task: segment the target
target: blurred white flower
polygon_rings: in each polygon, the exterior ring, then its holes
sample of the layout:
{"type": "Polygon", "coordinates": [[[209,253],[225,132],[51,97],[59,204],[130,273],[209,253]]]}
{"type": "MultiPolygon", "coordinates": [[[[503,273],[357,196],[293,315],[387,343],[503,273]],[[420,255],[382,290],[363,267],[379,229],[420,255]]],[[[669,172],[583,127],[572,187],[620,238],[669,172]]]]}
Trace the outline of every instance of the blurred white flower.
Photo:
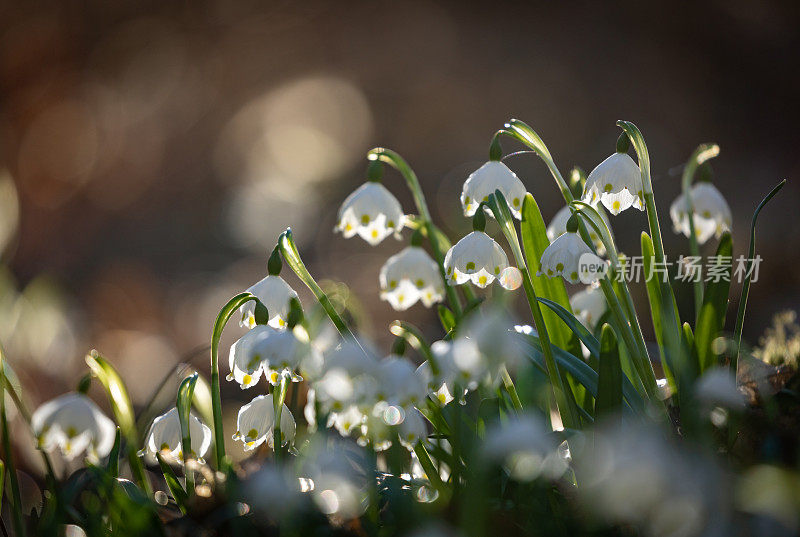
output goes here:
{"type": "Polygon", "coordinates": [[[336,230],[341,232],[345,238],[350,238],[357,234],[370,244],[374,246],[381,242],[393,232],[398,239],[405,224],[406,217],[398,200],[381,184],[377,182],[366,182],[347,197],[339,210],[336,230]]]}
{"type": "Polygon", "coordinates": [[[509,420],[505,423],[497,424],[487,431],[483,454],[490,460],[504,465],[515,480],[530,481],[542,475],[551,478],[557,478],[567,470],[567,464],[549,430],[542,419],[532,414],[527,414],[509,420]]]}
{"type": "Polygon", "coordinates": [[[481,203],[488,201],[489,196],[495,193],[495,190],[500,190],[505,198],[511,211],[515,218],[521,219],[522,204],[526,193],[526,188],[516,174],[500,161],[488,161],[469,176],[463,186],[461,201],[465,216],[470,217],[474,215],[481,203]]]}
{"type": "Polygon", "coordinates": [[[450,341],[441,340],[434,342],[430,347],[440,369],[437,382],[441,381],[444,384],[453,389],[448,388],[447,392],[452,394],[456,384],[465,390],[473,390],[488,377],[488,366],[474,340],[459,336],[450,341]]]}
{"type": "Polygon", "coordinates": [[[277,330],[268,326],[257,326],[244,335],[231,346],[229,362],[231,372],[226,379],[238,382],[244,390],[256,384],[263,373],[272,385],[277,385],[283,376],[297,382],[304,380],[295,372],[302,369],[304,362],[309,361],[309,369],[317,369],[321,360],[320,353],[306,341],[298,338],[293,330],[277,330]]]}
{"type": "Polygon", "coordinates": [[[271,464],[265,464],[256,472],[250,475],[242,484],[242,491],[245,501],[252,507],[256,514],[267,518],[273,521],[277,521],[293,514],[301,508],[302,500],[300,482],[288,468],[271,464]]]}
{"type": "MultiPolygon", "coordinates": [[[[149,429],[145,442],[145,447],[138,454],[154,457],[158,453],[173,462],[182,462],[183,455],[180,422],[177,408],[173,408],[155,419],[149,429]]],[[[192,414],[190,414],[189,429],[191,444],[191,456],[201,460],[209,450],[211,443],[211,430],[192,414]]]]}
{"type": "MultiPolygon", "coordinates": [[[[267,309],[269,316],[269,325],[275,328],[285,328],[290,307],[289,303],[292,298],[298,298],[297,293],[278,275],[269,275],[246,290],[258,298],[267,309]]],[[[239,308],[242,318],[239,325],[251,328],[256,327],[255,314],[255,303],[251,300],[239,308]]]]}
{"type": "Polygon", "coordinates": [[[589,254],[602,264],[602,260],[593,254],[581,237],[576,232],[566,232],[557,238],[543,252],[539,270],[537,275],[545,275],[549,277],[562,276],[571,283],[577,283],[581,281],[588,283],[586,271],[581,269],[582,256],[589,254]]]}
{"type": "Polygon", "coordinates": [[[733,410],[739,410],[745,407],[745,398],[743,393],[739,391],[735,377],[727,367],[716,367],[705,372],[697,382],[694,388],[696,397],[700,401],[709,405],[714,405],[733,410]]]}
{"type": "Polygon", "coordinates": [[[417,442],[427,436],[427,429],[424,417],[416,408],[411,408],[405,415],[403,421],[399,424],[398,433],[401,444],[412,451],[417,442]]]}
{"type": "MultiPolygon", "coordinates": [[[[274,448],[273,438],[275,423],[275,418],[273,394],[256,397],[249,403],[240,408],[237,419],[237,431],[233,436],[233,440],[241,440],[244,444],[244,451],[251,451],[266,441],[270,448],[274,448]]],[[[294,438],[296,430],[295,421],[288,407],[283,403],[281,411],[280,424],[282,441],[284,445],[291,442],[294,438]]]]}
{"type": "MultiPolygon", "coordinates": [[[[726,231],[730,231],[732,223],[732,214],[727,202],[719,191],[713,184],[706,182],[700,182],[693,185],[690,190],[690,197],[694,211],[693,216],[696,237],[699,244],[705,243],[712,235],[718,238],[726,231]]],[[[670,214],[675,232],[683,234],[688,237],[692,234],[688,214],[688,204],[684,194],[680,194],[671,205],[670,214]]]]}
{"type": "Polygon", "coordinates": [[[583,200],[593,205],[600,201],[614,216],[633,206],[643,211],[645,209],[641,175],[639,167],[627,153],[616,152],[594,168],[587,178],[584,190],[583,200]]]}
{"type": "Polygon", "coordinates": [[[91,461],[107,455],[113,446],[116,432],[116,424],[111,420],[86,396],[80,393],[68,393],[42,404],[31,416],[31,424],[40,448],[49,451],[59,447],[64,456],[70,460],[85,452],[91,461]]]}
{"type": "Polygon", "coordinates": [[[588,329],[593,330],[596,323],[607,310],[607,303],[604,295],[598,287],[588,285],[585,289],[578,292],[571,296],[569,301],[572,310],[574,314],[588,329]]]}
{"type": "Polygon", "coordinates": [[[313,486],[311,493],[315,503],[322,513],[331,516],[336,516],[346,520],[357,516],[363,512],[367,504],[367,476],[373,471],[361,448],[351,443],[347,444],[341,441],[332,441],[316,442],[312,441],[301,454],[301,463],[313,486]]]}
{"type": "Polygon", "coordinates": [[[341,412],[332,412],[329,416],[329,420],[328,427],[332,426],[344,437],[350,436],[353,431],[360,431],[361,426],[367,417],[361,412],[357,406],[353,405],[341,412]]]}
{"type": "Polygon", "coordinates": [[[342,412],[352,405],[357,406],[363,413],[367,413],[374,403],[378,387],[378,361],[371,351],[363,349],[357,344],[350,340],[345,340],[335,349],[326,355],[321,378],[313,384],[316,400],[325,411],[342,412]]]}
{"type": "Polygon", "coordinates": [[[515,323],[511,317],[499,308],[475,310],[466,320],[464,326],[463,333],[469,337],[469,341],[474,341],[481,354],[493,381],[499,380],[498,373],[500,367],[505,366],[512,371],[524,358],[524,349],[522,341],[514,329],[515,323]]]}
{"type": "MultiPolygon", "coordinates": [[[[561,235],[566,232],[566,225],[572,213],[568,205],[560,209],[553,218],[547,228],[546,233],[548,238],[551,242],[561,235]]],[[[605,254],[605,246],[599,236],[591,225],[587,225],[587,230],[591,239],[592,240],[599,255],[605,254]]],[[[610,223],[605,213],[602,209],[598,209],[598,213],[609,228],[610,230],[610,223]]]]}
{"type": "Polygon", "coordinates": [[[417,374],[422,378],[426,385],[429,394],[442,406],[449,404],[454,399],[447,385],[446,381],[442,379],[442,375],[433,375],[431,368],[431,364],[426,360],[417,369],[417,374]]]}
{"type": "Polygon", "coordinates": [[[427,392],[425,380],[418,374],[412,362],[406,358],[397,356],[390,356],[379,362],[378,379],[380,383],[377,399],[386,401],[390,404],[408,409],[421,403],[426,396],[427,392]]]}
{"type": "Polygon", "coordinates": [[[420,247],[411,245],[407,247],[397,254],[389,258],[381,269],[379,279],[381,290],[381,299],[388,301],[395,310],[405,310],[420,300],[427,308],[443,299],[444,288],[438,266],[434,260],[420,247]]]}
{"type": "MultiPolygon", "coordinates": [[[[519,270],[514,267],[509,267],[506,255],[501,246],[484,232],[480,231],[473,231],[462,239],[447,252],[444,262],[444,266],[448,282],[452,285],[460,285],[469,281],[481,288],[485,288],[497,278],[504,287],[508,285],[509,277],[503,274],[507,269],[519,270]]],[[[510,286],[506,288],[514,288],[510,286]]]]}

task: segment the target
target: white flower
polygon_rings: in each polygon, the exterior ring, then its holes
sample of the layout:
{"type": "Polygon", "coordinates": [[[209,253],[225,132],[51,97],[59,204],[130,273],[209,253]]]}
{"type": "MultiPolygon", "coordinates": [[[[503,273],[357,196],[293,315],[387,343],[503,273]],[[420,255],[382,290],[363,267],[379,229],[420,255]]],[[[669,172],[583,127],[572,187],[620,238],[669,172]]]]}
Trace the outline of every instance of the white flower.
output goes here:
{"type": "MultiPolygon", "coordinates": [[[[718,238],[726,231],[730,231],[732,223],[731,211],[723,196],[715,186],[707,182],[695,183],[690,190],[690,197],[694,211],[693,216],[695,231],[698,243],[703,244],[713,235],[718,238]]],[[[675,231],[689,237],[691,233],[686,197],[681,193],[671,205],[670,213],[675,231]]]]}
{"type": "MultiPolygon", "coordinates": [[[[488,373],[488,367],[475,341],[464,337],[458,337],[451,341],[442,340],[434,342],[430,347],[440,369],[438,382],[451,386],[459,385],[463,389],[475,390],[478,384],[486,378],[488,373]]],[[[452,393],[452,389],[447,391],[452,393]]]]}
{"type": "Polygon", "coordinates": [[[417,372],[412,362],[406,358],[395,356],[390,356],[380,362],[378,374],[380,384],[378,399],[386,401],[390,404],[406,408],[419,404],[425,397],[427,393],[426,382],[417,372]]]}
{"type": "Polygon", "coordinates": [[[481,353],[493,381],[499,380],[498,372],[501,366],[505,366],[509,369],[515,369],[524,359],[524,351],[521,338],[515,333],[513,320],[499,308],[493,308],[486,310],[474,311],[466,321],[463,333],[469,335],[469,341],[473,341],[481,353]]]}
{"type": "Polygon", "coordinates": [[[347,437],[355,430],[359,429],[366,419],[366,416],[361,412],[357,406],[352,405],[342,412],[332,412],[329,417],[328,427],[332,426],[343,436],[347,437]]]}
{"type": "Polygon", "coordinates": [[[585,289],[574,294],[570,299],[570,305],[576,317],[589,329],[593,329],[596,323],[607,310],[607,304],[604,294],[596,286],[587,286],[585,289]]]}
{"type": "Polygon", "coordinates": [[[444,290],[438,265],[421,247],[411,245],[388,259],[381,269],[379,279],[381,290],[381,299],[388,301],[395,310],[406,310],[419,300],[427,307],[431,307],[435,302],[441,302],[444,290]]]}
{"type": "MultiPolygon", "coordinates": [[[[273,439],[275,420],[273,394],[256,397],[249,403],[240,408],[237,419],[237,431],[233,436],[233,440],[241,440],[244,444],[244,451],[251,451],[266,441],[270,448],[274,447],[273,439]]],[[[281,411],[280,424],[282,443],[287,444],[294,439],[296,428],[295,421],[288,407],[283,403],[281,411]]]]}
{"type": "Polygon", "coordinates": [[[45,403],[34,412],[31,419],[31,425],[41,448],[49,452],[58,447],[66,458],[71,460],[85,451],[92,460],[107,456],[113,446],[116,432],[116,424],[102,413],[100,409],[86,396],[80,393],[68,393],[45,403]]]}
{"type": "Polygon", "coordinates": [[[521,220],[522,205],[527,189],[513,171],[500,161],[488,161],[469,176],[464,184],[461,196],[461,202],[465,216],[470,217],[474,215],[481,202],[487,202],[490,195],[494,194],[496,190],[500,190],[505,198],[514,217],[521,220]]]}
{"type": "MultiPolygon", "coordinates": [[[[290,300],[299,296],[279,275],[269,275],[246,290],[256,296],[266,307],[269,315],[269,325],[275,328],[284,328],[290,308],[290,300]]],[[[252,328],[256,326],[255,317],[255,304],[252,300],[240,307],[242,315],[240,325],[252,328]]]]}
{"type": "Polygon", "coordinates": [[[557,477],[567,470],[567,464],[562,455],[558,452],[557,445],[553,440],[542,420],[537,416],[529,414],[511,419],[506,423],[495,425],[486,435],[487,440],[484,446],[484,452],[488,459],[499,462],[508,468],[512,478],[522,481],[531,481],[543,473],[550,477],[557,477]]]}
{"type": "Polygon", "coordinates": [[[299,340],[293,331],[274,329],[268,326],[257,326],[244,335],[231,346],[229,364],[231,372],[226,380],[236,380],[243,389],[251,387],[257,383],[263,373],[271,384],[276,385],[280,382],[281,377],[285,376],[296,382],[303,380],[295,371],[303,368],[304,362],[309,361],[310,369],[316,369],[321,358],[318,352],[306,341],[299,340]]]}
{"type": "Polygon", "coordinates": [[[352,340],[345,340],[341,345],[326,356],[321,377],[314,385],[316,399],[323,408],[329,411],[342,412],[350,406],[355,404],[364,413],[368,412],[374,403],[378,385],[378,361],[370,351],[365,351],[352,340]]]}
{"type": "MultiPolygon", "coordinates": [[[[546,230],[547,237],[551,242],[561,235],[566,232],[566,225],[572,213],[568,205],[560,209],[553,218],[546,230]]],[[[587,224],[587,231],[597,250],[598,254],[603,255],[605,252],[605,246],[595,230],[592,226],[587,224]]],[[[608,227],[610,228],[610,224],[604,211],[599,209],[598,212],[608,227]]]]}
{"type": "Polygon", "coordinates": [[[400,441],[407,449],[412,450],[418,441],[427,437],[427,428],[423,416],[415,407],[405,414],[405,417],[398,427],[398,433],[400,441]]]}
{"type": "Polygon", "coordinates": [[[588,176],[585,186],[583,200],[593,205],[600,201],[614,216],[632,206],[644,211],[644,201],[641,172],[638,166],[628,154],[616,152],[598,165],[588,176]]]}
{"type": "Polygon", "coordinates": [[[405,224],[406,218],[399,202],[382,184],[375,182],[367,182],[362,185],[345,199],[338,213],[338,223],[335,229],[342,232],[345,238],[350,238],[357,234],[374,247],[393,232],[398,239],[405,224]]]}
{"type": "MultiPolygon", "coordinates": [[[[146,437],[144,449],[139,452],[140,455],[148,455],[154,457],[158,452],[174,461],[182,462],[183,457],[180,422],[177,408],[173,408],[166,413],[156,418],[151,425],[146,437]]],[[[189,429],[191,444],[191,457],[202,459],[209,450],[211,442],[211,430],[192,414],[190,414],[189,429]]]]}
{"type": "MultiPolygon", "coordinates": [[[[549,277],[562,276],[571,283],[577,283],[584,280],[588,276],[581,266],[583,256],[588,254],[594,257],[593,261],[603,262],[597,256],[593,256],[591,250],[577,233],[567,232],[556,238],[543,252],[540,264],[540,269],[537,275],[545,275],[549,277]]],[[[589,259],[584,257],[583,261],[589,259]]]]}
{"type": "Polygon", "coordinates": [[[462,239],[448,251],[445,257],[444,265],[448,283],[458,285],[471,281],[479,287],[485,288],[497,278],[501,278],[501,285],[503,282],[501,274],[508,268],[508,261],[505,253],[498,243],[482,231],[473,231],[462,239]]]}

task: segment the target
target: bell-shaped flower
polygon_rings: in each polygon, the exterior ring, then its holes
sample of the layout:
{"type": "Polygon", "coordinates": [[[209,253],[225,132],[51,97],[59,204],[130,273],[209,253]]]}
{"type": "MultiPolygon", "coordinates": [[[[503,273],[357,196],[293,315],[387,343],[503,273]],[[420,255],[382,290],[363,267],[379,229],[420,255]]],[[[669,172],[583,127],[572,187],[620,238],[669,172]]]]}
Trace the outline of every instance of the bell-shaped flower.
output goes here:
{"type": "Polygon", "coordinates": [[[421,403],[427,394],[426,382],[417,372],[412,362],[406,358],[398,356],[389,356],[379,363],[378,377],[380,385],[376,399],[386,401],[390,404],[408,409],[421,403]]]}
{"type": "Polygon", "coordinates": [[[86,396],[80,393],[68,393],[45,403],[34,412],[31,418],[31,424],[40,448],[49,451],[58,448],[65,457],[70,460],[85,452],[91,461],[107,455],[113,446],[116,432],[116,424],[111,420],[86,396]]]}
{"type": "Polygon", "coordinates": [[[540,264],[540,268],[537,275],[545,275],[549,277],[563,276],[568,282],[577,283],[581,281],[589,283],[596,278],[594,274],[588,273],[586,267],[581,266],[591,257],[592,263],[603,261],[594,255],[580,236],[575,232],[568,231],[555,239],[543,252],[540,264]]]}
{"type": "Polygon", "coordinates": [[[397,254],[389,258],[381,269],[379,279],[381,291],[380,298],[388,301],[395,310],[406,310],[420,300],[427,308],[443,299],[444,289],[438,265],[421,247],[412,245],[407,247],[397,254]]]}
{"type": "MultiPolygon", "coordinates": [[[[244,451],[251,451],[266,441],[270,448],[274,447],[274,436],[275,418],[273,394],[255,397],[250,403],[243,406],[239,411],[237,419],[237,431],[233,436],[233,440],[241,440],[244,444],[244,451]]],[[[295,421],[288,407],[284,403],[281,410],[280,425],[282,446],[294,440],[296,429],[295,421]]]]}
{"type": "Polygon", "coordinates": [[[524,359],[523,342],[514,329],[515,324],[512,318],[498,307],[474,311],[465,321],[462,333],[469,337],[469,341],[474,343],[482,355],[483,361],[492,381],[498,381],[500,368],[505,365],[509,370],[515,369],[524,359]]]}
{"type": "Polygon", "coordinates": [[[371,245],[376,245],[383,241],[386,237],[394,233],[396,237],[400,239],[400,234],[405,224],[406,218],[399,202],[381,183],[369,181],[363,184],[346,198],[339,210],[336,230],[341,232],[345,238],[350,238],[357,234],[371,245]]]}
{"type": "MultiPolygon", "coordinates": [[[[246,290],[258,298],[267,309],[269,316],[268,324],[275,328],[285,328],[290,308],[290,300],[299,296],[279,275],[269,275],[246,290]]],[[[251,328],[256,327],[255,314],[255,304],[252,300],[240,307],[242,318],[239,325],[251,328]]]]}
{"type": "Polygon", "coordinates": [[[448,282],[452,285],[460,285],[469,281],[481,288],[485,288],[497,278],[504,287],[515,288],[508,284],[510,273],[519,270],[514,267],[509,267],[506,255],[501,246],[484,232],[480,231],[473,231],[462,239],[447,252],[444,262],[444,266],[448,282]]]}
{"type": "Polygon", "coordinates": [[[331,412],[329,416],[328,427],[333,426],[342,436],[346,437],[351,435],[353,431],[360,431],[362,425],[366,419],[366,415],[361,412],[357,406],[353,405],[341,412],[331,412]]]}
{"type": "MultiPolygon", "coordinates": [[[[690,195],[693,212],[693,217],[696,237],[699,244],[705,243],[712,235],[718,238],[726,231],[730,231],[732,223],[731,210],[723,196],[713,184],[706,182],[698,182],[690,188],[690,195]]],[[[688,204],[683,193],[675,199],[670,208],[670,214],[675,232],[683,234],[688,237],[692,234],[688,214],[688,204]]]]}
{"type": "Polygon", "coordinates": [[[226,377],[228,381],[235,380],[244,389],[254,386],[259,380],[264,371],[262,356],[256,351],[258,343],[269,336],[275,330],[269,326],[259,325],[246,333],[231,346],[229,357],[230,374],[226,377]]]}
{"type": "MultiPolygon", "coordinates": [[[[158,453],[173,462],[182,462],[183,457],[180,421],[177,408],[173,408],[153,421],[146,436],[145,447],[139,452],[139,456],[144,455],[154,457],[158,453]]],[[[203,458],[210,448],[212,435],[210,428],[201,422],[194,414],[190,414],[189,423],[189,429],[191,445],[191,457],[199,459],[203,458]]]]}
{"type": "Polygon", "coordinates": [[[439,367],[439,378],[443,383],[453,387],[451,394],[457,385],[464,390],[473,390],[488,377],[489,369],[488,365],[475,341],[465,337],[458,337],[450,341],[439,340],[433,343],[431,349],[439,367]]]}
{"type": "Polygon", "coordinates": [[[403,421],[398,425],[398,433],[401,444],[411,451],[419,440],[424,439],[427,435],[427,429],[423,415],[415,408],[413,408],[405,414],[403,421]]]}
{"type": "Polygon", "coordinates": [[[494,194],[496,190],[500,190],[507,201],[510,209],[515,218],[521,219],[521,211],[526,192],[525,186],[512,170],[500,161],[488,161],[469,176],[464,184],[461,196],[461,202],[465,216],[469,217],[473,216],[482,202],[487,202],[490,195],[494,194]]]}
{"type": "Polygon", "coordinates": [[[340,412],[355,404],[363,412],[367,412],[374,403],[378,387],[378,362],[374,355],[371,351],[363,349],[353,341],[348,339],[326,356],[320,379],[314,383],[315,397],[321,407],[328,411],[340,412]]]}
{"type": "MultiPolygon", "coordinates": [[[[546,230],[547,237],[551,242],[561,235],[566,232],[566,225],[572,213],[568,205],[558,211],[551,221],[546,230]]],[[[591,225],[587,225],[587,230],[591,239],[592,240],[599,255],[605,254],[605,246],[595,230],[591,225]]],[[[599,209],[598,212],[608,227],[610,228],[610,224],[604,211],[599,209]]]]}
{"type": "Polygon", "coordinates": [[[267,326],[258,326],[241,337],[232,347],[229,360],[231,372],[227,379],[237,381],[243,389],[253,386],[260,379],[262,372],[272,385],[278,385],[282,377],[287,377],[296,383],[304,379],[296,371],[304,369],[303,364],[307,361],[313,362],[306,369],[317,368],[321,358],[318,351],[311,346],[307,340],[298,338],[294,330],[277,330],[267,326]]]}
{"type": "Polygon", "coordinates": [[[599,288],[594,286],[587,286],[585,289],[574,294],[569,301],[574,314],[588,329],[593,330],[600,317],[608,310],[605,296],[599,288]]]}
{"type": "Polygon", "coordinates": [[[583,200],[593,205],[601,202],[613,215],[617,215],[621,212],[633,206],[643,211],[645,206],[644,201],[641,172],[638,166],[627,153],[616,152],[595,167],[587,178],[584,190],[583,200]]]}

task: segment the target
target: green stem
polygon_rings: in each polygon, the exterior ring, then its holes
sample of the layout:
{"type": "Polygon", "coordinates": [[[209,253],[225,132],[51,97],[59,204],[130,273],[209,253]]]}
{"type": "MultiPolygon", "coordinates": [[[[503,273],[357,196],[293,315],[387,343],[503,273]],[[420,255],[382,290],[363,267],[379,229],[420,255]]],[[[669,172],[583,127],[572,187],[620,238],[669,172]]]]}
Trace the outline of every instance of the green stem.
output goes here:
{"type": "MultiPolygon", "coordinates": [[[[13,455],[5,406],[5,387],[6,383],[4,357],[0,350],[0,377],[2,377],[0,384],[0,431],[2,434],[2,442],[10,488],[13,504],[10,508],[13,518],[14,529],[16,534],[22,536],[26,535],[23,517],[21,499],[20,488],[13,455]]],[[[4,492],[0,489],[0,496],[4,492]]]]}
{"type": "Polygon", "coordinates": [[[413,449],[422,468],[428,477],[429,480],[436,490],[440,493],[440,497],[446,498],[449,496],[449,492],[445,484],[442,480],[440,475],[432,461],[421,439],[415,444],[413,449]]]}
{"type": "Polygon", "coordinates": [[[503,365],[500,370],[501,376],[504,386],[512,401],[516,410],[521,411],[523,410],[523,406],[516,389],[515,385],[508,372],[507,368],[503,365]]]}
{"type": "MultiPolygon", "coordinates": [[[[694,207],[691,195],[691,184],[693,180],[697,169],[701,164],[710,159],[716,157],[719,153],[719,146],[715,144],[703,144],[697,147],[684,167],[681,181],[682,191],[686,204],[687,217],[689,221],[690,237],[689,235],[690,249],[690,254],[698,259],[700,255],[699,245],[697,239],[694,220],[694,207]]],[[[704,291],[702,282],[699,278],[695,278],[693,285],[694,289],[694,296],[695,312],[696,320],[703,303],[703,297],[704,291]]]]}
{"type": "Polygon", "coordinates": [[[273,392],[274,427],[273,428],[273,446],[276,463],[280,462],[283,457],[281,422],[282,408],[285,400],[289,379],[286,375],[281,374],[279,384],[273,392]]]}
{"type": "Polygon", "coordinates": [[[437,360],[430,347],[419,328],[408,322],[396,320],[390,324],[389,330],[395,336],[404,338],[413,348],[422,354],[425,359],[430,365],[432,373],[435,377],[439,375],[440,367],[437,360]]]}
{"type": "Polygon", "coordinates": [[[194,373],[182,381],[179,387],[176,403],[179,419],[181,431],[182,457],[184,465],[184,470],[186,482],[186,491],[189,496],[194,495],[194,473],[189,467],[188,461],[193,457],[191,445],[191,435],[190,431],[191,409],[194,393],[195,386],[199,377],[199,373],[194,373]]]}
{"type": "Polygon", "coordinates": [[[405,160],[397,153],[389,149],[378,147],[368,152],[368,160],[377,160],[387,163],[401,173],[409,188],[422,221],[421,225],[424,229],[439,269],[449,303],[457,318],[461,318],[462,310],[462,305],[454,288],[449,285],[444,268],[444,253],[441,248],[438,235],[444,235],[433,224],[424,194],[415,173],[405,160]]]}

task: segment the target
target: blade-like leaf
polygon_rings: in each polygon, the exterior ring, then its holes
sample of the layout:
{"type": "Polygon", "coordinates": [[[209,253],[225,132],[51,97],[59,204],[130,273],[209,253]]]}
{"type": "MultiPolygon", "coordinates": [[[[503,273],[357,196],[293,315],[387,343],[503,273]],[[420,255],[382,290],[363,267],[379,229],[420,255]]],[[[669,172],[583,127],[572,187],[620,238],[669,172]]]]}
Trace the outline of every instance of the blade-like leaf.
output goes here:
{"type": "Polygon", "coordinates": [[[716,252],[717,265],[714,274],[720,278],[716,281],[710,281],[706,287],[702,306],[700,310],[695,328],[694,346],[698,361],[698,367],[700,374],[715,365],[715,354],[712,348],[713,341],[717,338],[724,326],[727,311],[732,265],[732,241],[730,233],[725,233],[722,237],[716,252]]]}
{"type": "Polygon", "coordinates": [[[112,477],[117,478],[119,475],[119,459],[121,444],[121,431],[118,426],[116,429],[114,444],[109,454],[106,468],[106,472],[112,477]]]}
{"type": "Polygon", "coordinates": [[[538,300],[547,306],[568,326],[572,333],[580,339],[594,357],[599,356],[600,350],[600,343],[578,319],[569,311],[559,304],[552,301],[546,298],[539,297],[538,300]]]}
{"type": "Polygon", "coordinates": [[[440,304],[438,307],[438,315],[443,328],[444,328],[445,332],[449,332],[455,327],[456,323],[455,317],[452,311],[445,306],[440,304]]]}
{"type": "Polygon", "coordinates": [[[602,415],[617,412],[622,407],[622,382],[623,376],[618,348],[617,339],[613,329],[609,324],[603,326],[601,335],[598,383],[598,393],[595,404],[595,419],[602,415]]]}
{"type": "Polygon", "coordinates": [[[177,505],[181,512],[185,514],[188,495],[184,489],[175,473],[168,463],[166,463],[160,453],[157,453],[156,455],[168,488],[177,505]]]}
{"type": "Polygon", "coordinates": [[[194,373],[183,380],[178,390],[176,406],[180,423],[182,447],[184,462],[191,457],[190,418],[195,386],[199,377],[199,373],[194,373]]]}
{"type": "MultiPolygon", "coordinates": [[[[661,290],[657,277],[645,278],[646,286],[652,321],[661,359],[661,364],[671,390],[676,391],[676,384],[671,364],[669,364],[666,358],[667,354],[665,349],[663,331],[663,321],[661,313],[663,309],[661,290]]],[[[653,266],[655,261],[653,244],[651,238],[646,232],[642,232],[641,239],[641,244],[643,260],[643,268],[645,275],[653,273],[653,266]]]]}
{"type": "MultiPolygon", "coordinates": [[[[21,496],[19,483],[13,454],[11,446],[10,435],[5,405],[5,388],[7,384],[5,358],[4,351],[0,345],[0,434],[2,434],[2,444],[5,462],[8,478],[12,504],[10,508],[12,515],[15,533],[24,537],[27,534],[23,519],[21,496]]],[[[3,489],[0,489],[0,495],[3,495],[3,489]]]]}

